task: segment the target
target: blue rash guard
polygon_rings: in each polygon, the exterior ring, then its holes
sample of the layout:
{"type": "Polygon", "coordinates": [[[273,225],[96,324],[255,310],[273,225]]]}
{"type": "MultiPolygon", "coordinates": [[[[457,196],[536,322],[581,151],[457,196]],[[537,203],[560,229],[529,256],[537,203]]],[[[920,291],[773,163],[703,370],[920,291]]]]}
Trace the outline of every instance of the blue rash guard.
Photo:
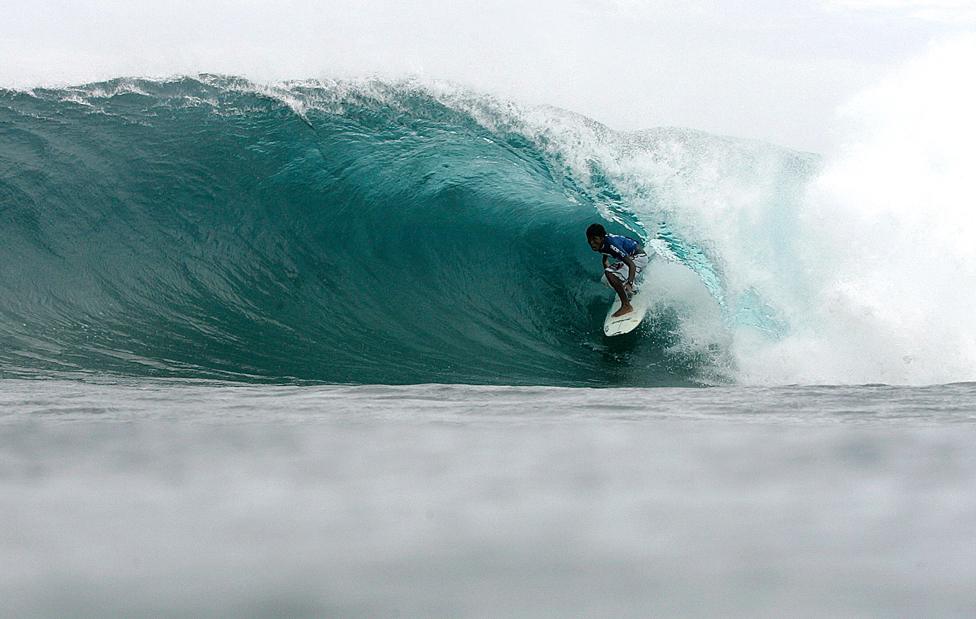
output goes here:
{"type": "Polygon", "coordinates": [[[607,234],[599,251],[622,261],[624,257],[632,257],[643,252],[640,248],[639,242],[631,238],[619,235],[607,234]]]}

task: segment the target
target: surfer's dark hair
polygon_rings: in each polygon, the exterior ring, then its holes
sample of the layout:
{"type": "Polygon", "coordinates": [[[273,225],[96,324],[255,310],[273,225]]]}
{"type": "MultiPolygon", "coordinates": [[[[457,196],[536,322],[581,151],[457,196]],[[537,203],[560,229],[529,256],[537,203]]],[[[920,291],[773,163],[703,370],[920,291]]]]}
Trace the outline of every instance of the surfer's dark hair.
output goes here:
{"type": "Polygon", "coordinates": [[[594,223],[587,228],[586,233],[587,238],[602,237],[606,237],[606,231],[604,227],[600,224],[594,223]]]}

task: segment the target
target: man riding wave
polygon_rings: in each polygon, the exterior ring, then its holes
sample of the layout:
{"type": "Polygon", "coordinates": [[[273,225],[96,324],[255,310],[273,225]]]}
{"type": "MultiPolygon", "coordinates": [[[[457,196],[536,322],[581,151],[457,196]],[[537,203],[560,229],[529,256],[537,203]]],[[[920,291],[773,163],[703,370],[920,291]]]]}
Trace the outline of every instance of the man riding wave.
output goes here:
{"type": "Polygon", "coordinates": [[[587,240],[592,250],[602,254],[604,273],[602,281],[616,291],[621,301],[621,307],[612,315],[617,318],[633,311],[629,298],[633,293],[633,287],[637,276],[648,264],[648,257],[639,241],[625,236],[608,234],[602,224],[591,224],[586,231],[587,240]],[[609,264],[608,255],[620,261],[613,264],[609,264]]]}

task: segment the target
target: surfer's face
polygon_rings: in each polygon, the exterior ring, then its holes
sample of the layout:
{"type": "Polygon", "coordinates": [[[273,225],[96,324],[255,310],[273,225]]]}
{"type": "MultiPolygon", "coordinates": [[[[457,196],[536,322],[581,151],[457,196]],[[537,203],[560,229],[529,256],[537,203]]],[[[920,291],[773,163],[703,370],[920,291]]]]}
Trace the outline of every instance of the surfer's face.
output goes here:
{"type": "Polygon", "coordinates": [[[603,243],[605,237],[588,237],[588,242],[590,246],[593,251],[599,251],[603,243]]]}

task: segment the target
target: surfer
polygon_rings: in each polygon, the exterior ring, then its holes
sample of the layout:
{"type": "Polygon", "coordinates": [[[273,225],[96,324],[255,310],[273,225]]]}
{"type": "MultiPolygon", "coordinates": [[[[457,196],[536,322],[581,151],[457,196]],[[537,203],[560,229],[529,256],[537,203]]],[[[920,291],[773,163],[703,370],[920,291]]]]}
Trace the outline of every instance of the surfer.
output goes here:
{"type": "Polygon", "coordinates": [[[608,234],[602,224],[591,224],[586,231],[587,240],[592,250],[602,254],[604,273],[602,281],[616,291],[621,301],[621,308],[612,315],[618,317],[634,311],[629,299],[632,292],[636,277],[647,264],[648,259],[640,242],[625,236],[608,234]],[[608,259],[609,255],[620,261],[611,265],[608,259]],[[628,269],[624,275],[624,267],[628,269]]]}

